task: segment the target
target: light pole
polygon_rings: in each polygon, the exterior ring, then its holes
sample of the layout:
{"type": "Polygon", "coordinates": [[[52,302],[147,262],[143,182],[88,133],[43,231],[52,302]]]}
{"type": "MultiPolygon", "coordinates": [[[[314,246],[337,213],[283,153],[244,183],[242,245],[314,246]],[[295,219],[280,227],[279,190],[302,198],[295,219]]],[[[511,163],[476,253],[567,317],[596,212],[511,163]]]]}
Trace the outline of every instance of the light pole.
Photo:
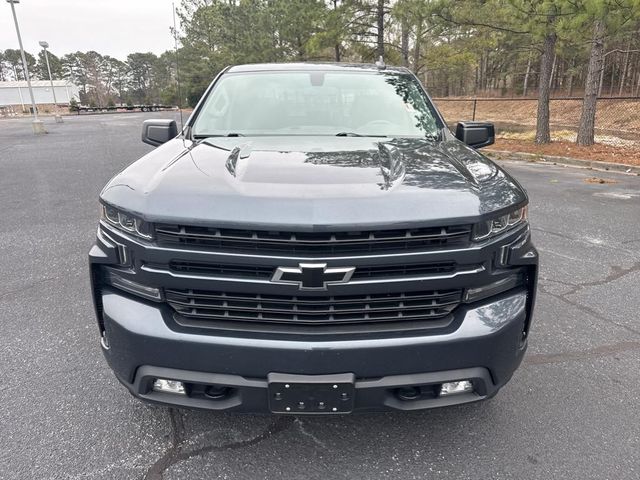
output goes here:
{"type": "Polygon", "coordinates": [[[62,123],[62,118],[59,114],[57,110],[57,101],[50,66],[47,49],[49,46],[48,42],[44,41],[40,41],[39,44],[43,49],[47,68],[51,87],[53,97],[54,109],[54,118],[57,123],[62,123]]]}
{"type": "Polygon", "coordinates": [[[31,100],[34,118],[32,125],[33,131],[35,134],[46,133],[43,122],[38,119],[37,110],[34,97],[28,70],[26,59],[19,28],[15,10],[15,4],[21,0],[5,0],[10,4],[14,21],[19,44],[20,48],[24,74],[26,79],[31,100]]]}
{"type": "Polygon", "coordinates": [[[52,88],[53,100],[54,105],[56,105],[57,101],[55,93],[50,66],[48,58],[48,54],[47,49],[49,46],[48,42],[44,41],[40,41],[39,44],[43,49],[44,51],[45,60],[48,72],[51,88],[52,88]]]}

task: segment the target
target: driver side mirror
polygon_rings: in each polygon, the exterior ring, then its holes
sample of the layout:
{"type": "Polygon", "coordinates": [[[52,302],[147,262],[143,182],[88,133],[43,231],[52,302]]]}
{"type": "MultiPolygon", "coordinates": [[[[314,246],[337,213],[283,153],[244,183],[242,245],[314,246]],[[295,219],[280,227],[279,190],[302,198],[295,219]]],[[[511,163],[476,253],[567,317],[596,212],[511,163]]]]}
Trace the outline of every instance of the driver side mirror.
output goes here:
{"type": "Polygon", "coordinates": [[[495,128],[493,124],[486,122],[472,122],[458,122],[455,135],[456,138],[472,148],[477,149],[493,144],[495,141],[495,128]]]}
{"type": "Polygon", "coordinates": [[[178,135],[177,125],[175,120],[163,119],[150,119],[143,122],[142,134],[141,138],[143,142],[154,146],[158,146],[172,139],[178,135]]]}

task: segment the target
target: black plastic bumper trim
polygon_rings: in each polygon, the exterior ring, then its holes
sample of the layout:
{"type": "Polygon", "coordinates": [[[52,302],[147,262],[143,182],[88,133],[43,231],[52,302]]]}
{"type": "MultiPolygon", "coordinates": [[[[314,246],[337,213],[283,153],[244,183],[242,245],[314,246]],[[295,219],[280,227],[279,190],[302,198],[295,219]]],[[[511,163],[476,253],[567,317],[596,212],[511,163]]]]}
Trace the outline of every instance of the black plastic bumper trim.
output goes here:
{"type": "MultiPolygon", "coordinates": [[[[269,412],[268,403],[268,379],[251,379],[236,375],[199,372],[146,365],[139,368],[132,384],[119,379],[135,397],[154,403],[189,408],[224,411],[257,412],[269,412]],[[188,396],[152,391],[152,385],[155,378],[178,380],[190,384],[215,385],[230,387],[231,394],[221,399],[193,398],[188,396]]],[[[355,379],[355,412],[390,410],[410,411],[462,404],[483,400],[496,394],[500,386],[494,384],[488,369],[481,367],[403,375],[392,375],[374,379],[355,379]],[[411,400],[401,400],[393,391],[401,387],[435,385],[459,380],[471,380],[474,386],[473,392],[449,396],[411,400]]],[[[320,375],[322,382],[330,382],[335,376],[336,382],[344,381],[345,374],[320,375]]],[[[312,380],[314,376],[307,376],[307,380],[312,380]]]]}

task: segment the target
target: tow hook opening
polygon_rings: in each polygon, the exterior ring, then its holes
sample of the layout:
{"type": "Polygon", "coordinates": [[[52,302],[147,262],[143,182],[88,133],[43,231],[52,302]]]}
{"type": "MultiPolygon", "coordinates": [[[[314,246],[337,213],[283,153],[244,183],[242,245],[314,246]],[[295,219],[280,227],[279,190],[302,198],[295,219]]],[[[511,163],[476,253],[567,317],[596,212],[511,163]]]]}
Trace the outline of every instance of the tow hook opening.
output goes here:
{"type": "Polygon", "coordinates": [[[422,394],[420,387],[410,386],[405,387],[401,387],[396,390],[396,395],[400,400],[407,401],[415,400],[419,398],[422,394]]]}
{"type": "Polygon", "coordinates": [[[219,385],[212,385],[205,388],[204,394],[206,397],[215,400],[219,400],[228,397],[230,393],[231,389],[230,387],[219,385]]]}
{"type": "Polygon", "coordinates": [[[398,387],[394,391],[395,396],[400,400],[406,402],[419,400],[436,398],[440,389],[440,385],[436,384],[430,385],[419,385],[398,387]]]}

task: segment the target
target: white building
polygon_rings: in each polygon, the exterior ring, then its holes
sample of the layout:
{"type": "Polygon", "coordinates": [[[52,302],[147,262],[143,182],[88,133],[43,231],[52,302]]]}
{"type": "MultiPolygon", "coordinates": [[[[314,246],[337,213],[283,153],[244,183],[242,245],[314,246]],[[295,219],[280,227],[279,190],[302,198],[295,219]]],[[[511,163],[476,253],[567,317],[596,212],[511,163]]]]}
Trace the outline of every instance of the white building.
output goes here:
{"type": "MultiPolygon", "coordinates": [[[[28,87],[26,81],[6,81],[0,83],[0,107],[7,106],[20,107],[24,110],[30,109],[31,103],[28,87]]],[[[79,101],[79,92],[78,87],[66,80],[53,80],[56,100],[58,105],[68,105],[73,98],[79,101]]],[[[31,82],[36,105],[54,105],[54,100],[50,81],[36,80],[32,80],[31,82]]]]}

